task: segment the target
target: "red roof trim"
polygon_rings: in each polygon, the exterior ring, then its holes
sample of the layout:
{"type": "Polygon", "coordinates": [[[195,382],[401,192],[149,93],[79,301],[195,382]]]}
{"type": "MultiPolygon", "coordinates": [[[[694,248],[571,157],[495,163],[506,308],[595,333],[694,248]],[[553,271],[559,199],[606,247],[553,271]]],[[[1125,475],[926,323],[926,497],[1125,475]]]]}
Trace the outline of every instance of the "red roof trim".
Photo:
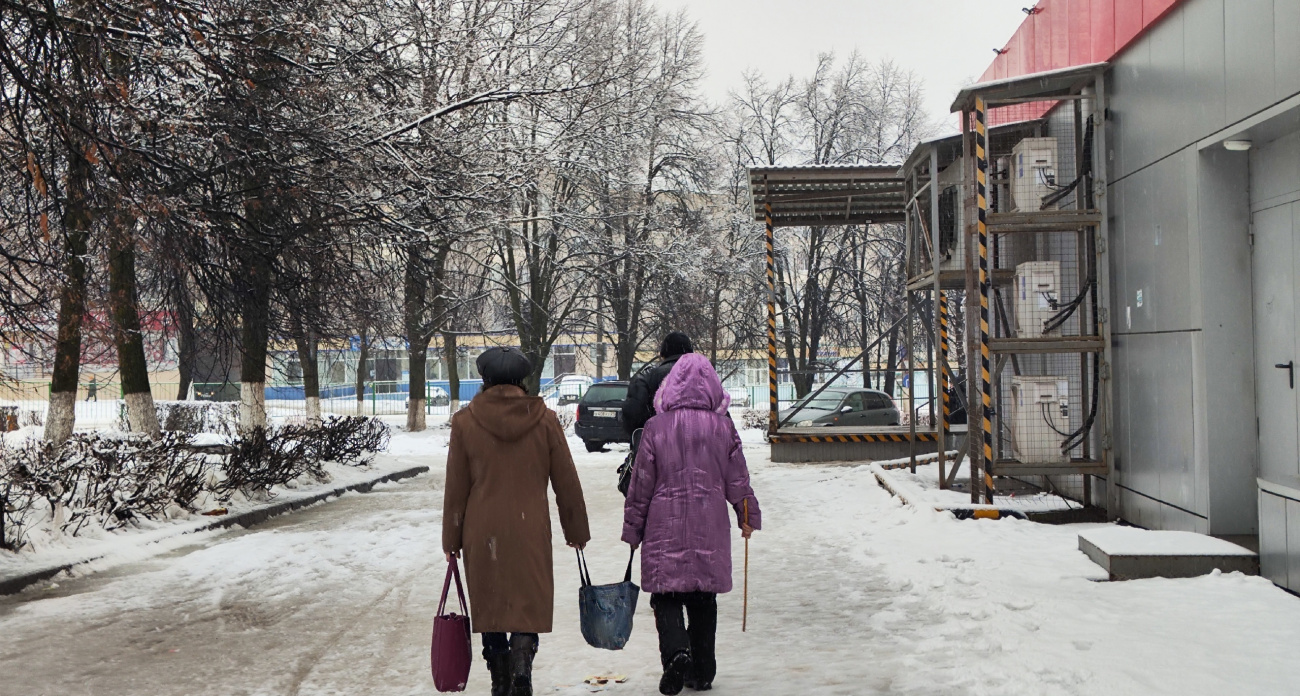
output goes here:
{"type": "MultiPolygon", "coordinates": [[[[1185,0],[1042,0],[1036,4],[1036,12],[1028,16],[997,57],[980,78],[982,82],[1095,63],[1108,62],[1121,53],[1178,7],[1185,0]]],[[[997,109],[990,114],[990,125],[1037,119],[1049,112],[1054,103],[1037,103],[997,109]]]]}

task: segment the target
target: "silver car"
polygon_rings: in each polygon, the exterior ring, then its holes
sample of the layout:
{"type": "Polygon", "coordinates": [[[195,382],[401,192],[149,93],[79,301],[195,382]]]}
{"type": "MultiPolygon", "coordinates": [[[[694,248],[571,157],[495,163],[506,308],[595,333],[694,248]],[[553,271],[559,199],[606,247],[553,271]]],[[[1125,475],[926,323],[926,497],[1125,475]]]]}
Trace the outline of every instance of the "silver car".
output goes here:
{"type": "Polygon", "coordinates": [[[781,421],[787,426],[807,427],[830,426],[840,427],[895,426],[901,424],[901,414],[891,397],[883,392],[865,389],[843,388],[829,388],[815,396],[811,395],[779,414],[781,421]],[[792,413],[796,414],[787,423],[786,420],[792,413]]]}

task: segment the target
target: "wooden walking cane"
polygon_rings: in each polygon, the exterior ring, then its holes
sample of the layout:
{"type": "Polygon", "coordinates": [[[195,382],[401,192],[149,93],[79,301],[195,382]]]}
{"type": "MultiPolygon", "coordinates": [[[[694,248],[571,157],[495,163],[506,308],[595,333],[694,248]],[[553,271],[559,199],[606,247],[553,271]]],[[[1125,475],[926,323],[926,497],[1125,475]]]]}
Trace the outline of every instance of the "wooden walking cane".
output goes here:
{"type": "MultiPolygon", "coordinates": [[[[749,537],[745,537],[745,544],[744,576],[743,597],[742,632],[747,632],[748,581],[749,541],[749,537]]],[[[744,523],[747,528],[749,526],[748,501],[746,497],[743,501],[743,507],[744,523]]]]}

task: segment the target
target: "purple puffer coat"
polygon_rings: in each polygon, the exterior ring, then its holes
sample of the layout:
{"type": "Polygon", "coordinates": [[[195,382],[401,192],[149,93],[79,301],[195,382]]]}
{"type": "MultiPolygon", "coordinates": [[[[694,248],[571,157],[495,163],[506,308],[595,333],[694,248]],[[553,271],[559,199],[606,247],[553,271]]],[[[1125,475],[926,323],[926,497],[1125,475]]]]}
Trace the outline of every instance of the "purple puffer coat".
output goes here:
{"type": "Polygon", "coordinates": [[[642,547],[642,588],[649,593],[686,592],[728,593],[732,588],[731,533],[728,504],[735,510],[737,528],[742,519],[742,501],[748,499],[749,525],[761,529],[761,514],[752,487],[739,435],[727,411],[730,400],[710,362],[700,354],[683,355],[660,386],[655,401],[656,414],[644,428],[625,505],[624,542],[642,547]]]}

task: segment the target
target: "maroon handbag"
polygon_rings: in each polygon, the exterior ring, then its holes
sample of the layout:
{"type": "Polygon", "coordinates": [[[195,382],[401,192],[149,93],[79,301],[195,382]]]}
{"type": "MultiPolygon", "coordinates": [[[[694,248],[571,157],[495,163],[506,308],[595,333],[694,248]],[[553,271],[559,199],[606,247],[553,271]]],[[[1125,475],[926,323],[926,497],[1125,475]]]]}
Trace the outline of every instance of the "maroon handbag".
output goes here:
{"type": "Polygon", "coordinates": [[[458,563],[454,558],[449,564],[437,614],[434,620],[431,651],[431,669],[436,689],[440,692],[460,692],[465,690],[472,662],[470,623],[468,615],[444,614],[452,580],[455,579],[461,610],[467,612],[467,605],[458,567],[458,563]]]}

